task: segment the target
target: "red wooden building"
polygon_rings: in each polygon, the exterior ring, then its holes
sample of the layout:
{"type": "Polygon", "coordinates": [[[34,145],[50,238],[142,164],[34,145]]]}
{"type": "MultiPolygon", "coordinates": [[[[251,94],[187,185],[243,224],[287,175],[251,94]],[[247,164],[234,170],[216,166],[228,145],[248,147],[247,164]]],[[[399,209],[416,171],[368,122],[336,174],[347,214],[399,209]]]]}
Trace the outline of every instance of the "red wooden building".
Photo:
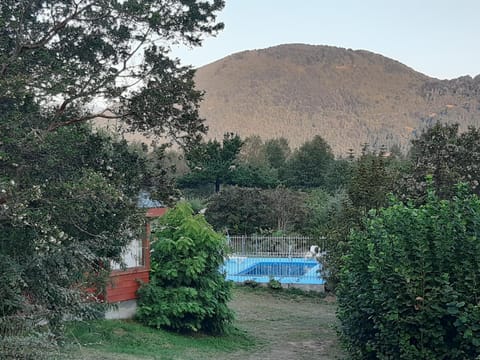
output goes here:
{"type": "Polygon", "coordinates": [[[149,281],[150,262],[150,243],[149,239],[151,231],[151,220],[159,217],[165,214],[168,208],[163,207],[155,207],[153,208],[148,208],[146,212],[147,222],[144,234],[141,239],[132,242],[125,251],[123,256],[123,260],[126,265],[126,269],[121,269],[119,264],[113,264],[113,269],[110,276],[110,282],[106,290],[106,301],[109,303],[120,303],[137,299],[136,293],[141,283],[145,283],[149,281]]]}

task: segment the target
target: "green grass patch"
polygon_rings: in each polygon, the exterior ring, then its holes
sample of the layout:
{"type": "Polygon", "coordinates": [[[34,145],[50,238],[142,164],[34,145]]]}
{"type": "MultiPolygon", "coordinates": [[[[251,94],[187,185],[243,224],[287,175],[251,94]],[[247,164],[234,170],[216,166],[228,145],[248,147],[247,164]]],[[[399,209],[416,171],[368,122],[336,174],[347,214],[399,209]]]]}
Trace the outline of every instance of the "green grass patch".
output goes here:
{"type": "Polygon", "coordinates": [[[103,353],[112,353],[133,355],[157,359],[193,359],[223,356],[230,351],[246,350],[255,346],[254,339],[242,331],[234,328],[230,329],[227,335],[214,336],[199,334],[183,335],[146,327],[134,321],[106,320],[84,322],[71,322],[66,332],[68,346],[74,352],[75,345],[85,349],[99,350],[103,353]]]}
{"type": "Polygon", "coordinates": [[[87,360],[154,360],[158,359],[173,360],[207,360],[218,359],[241,360],[251,359],[280,360],[303,359],[330,360],[342,358],[342,352],[338,343],[335,328],[337,323],[335,315],[336,306],[334,298],[323,293],[303,291],[295,288],[279,290],[273,290],[263,286],[253,289],[246,286],[235,286],[233,290],[233,298],[229,305],[236,313],[235,327],[225,336],[209,336],[200,334],[184,335],[150,328],[133,321],[118,321],[108,320],[70,323],[67,329],[67,342],[62,359],[87,360]]]}

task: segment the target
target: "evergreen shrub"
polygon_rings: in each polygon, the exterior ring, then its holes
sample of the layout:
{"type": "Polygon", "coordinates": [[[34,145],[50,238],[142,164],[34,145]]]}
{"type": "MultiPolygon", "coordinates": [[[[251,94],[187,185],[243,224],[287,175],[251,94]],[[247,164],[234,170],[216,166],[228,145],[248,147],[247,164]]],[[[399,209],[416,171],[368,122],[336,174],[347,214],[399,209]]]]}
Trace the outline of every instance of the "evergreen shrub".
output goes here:
{"type": "Polygon", "coordinates": [[[142,285],[139,291],[139,308],[137,314],[139,320],[145,324],[153,327],[169,329],[182,332],[191,332],[222,333],[226,331],[228,325],[233,319],[233,312],[228,308],[227,303],[231,298],[231,284],[225,280],[225,275],[219,271],[224,262],[227,251],[226,239],[221,235],[215,232],[202,215],[194,215],[191,207],[186,203],[180,203],[176,208],[169,211],[159,220],[159,224],[153,236],[151,255],[151,266],[150,283],[142,285]]]}

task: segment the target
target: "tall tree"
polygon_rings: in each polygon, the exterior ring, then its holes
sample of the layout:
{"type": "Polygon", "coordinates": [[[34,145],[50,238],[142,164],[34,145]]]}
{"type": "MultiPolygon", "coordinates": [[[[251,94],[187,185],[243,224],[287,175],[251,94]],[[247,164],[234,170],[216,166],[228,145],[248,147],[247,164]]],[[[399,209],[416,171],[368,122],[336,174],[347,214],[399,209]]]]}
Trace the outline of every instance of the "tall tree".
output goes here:
{"type": "Polygon", "coordinates": [[[332,193],[346,188],[349,184],[354,173],[355,165],[354,161],[350,159],[344,159],[340,158],[332,161],[330,165],[327,173],[325,177],[325,183],[324,188],[332,193]]]}
{"type": "Polygon", "coordinates": [[[288,140],[282,137],[280,138],[267,140],[264,145],[265,151],[265,156],[271,167],[278,170],[282,169],[285,165],[287,160],[291,154],[291,150],[288,143],[288,140]]]}
{"type": "Polygon", "coordinates": [[[458,124],[437,124],[423,132],[418,139],[413,140],[410,154],[411,160],[411,173],[402,179],[399,194],[404,197],[414,198],[422,202],[426,195],[426,175],[432,175],[433,185],[438,195],[442,198],[450,198],[454,195],[453,184],[461,182],[467,182],[476,194],[480,194],[480,131],[473,127],[460,134],[458,124]]]}
{"type": "Polygon", "coordinates": [[[0,299],[1,315],[8,316],[31,311],[39,312],[55,326],[66,314],[90,316],[94,302],[85,302],[90,297],[85,291],[90,288],[101,291],[110,260],[120,261],[120,254],[123,247],[136,236],[141,220],[135,206],[146,170],[146,155],[130,149],[125,141],[117,141],[108,135],[97,132],[93,133],[87,125],[78,125],[62,128],[48,134],[40,140],[33,135],[4,145],[7,158],[3,160],[12,167],[3,167],[3,178],[0,184],[3,205],[0,209],[0,257],[17,271],[18,281],[3,283],[0,287],[7,286],[17,295],[13,298],[4,297],[0,299]]]}
{"type": "Polygon", "coordinates": [[[243,143],[239,136],[232,133],[226,133],[221,144],[218,140],[210,140],[205,143],[201,143],[186,152],[186,159],[191,172],[179,179],[179,184],[185,187],[208,183],[214,184],[216,194],[220,189],[221,184],[227,182],[235,168],[235,161],[243,143]]]}
{"type": "Polygon", "coordinates": [[[346,186],[346,195],[340,195],[336,204],[329,209],[328,222],[324,229],[327,239],[328,252],[324,260],[323,269],[329,289],[334,291],[339,281],[339,271],[344,262],[345,255],[349,253],[351,246],[349,236],[352,230],[362,229],[364,225],[363,219],[370,209],[378,209],[386,205],[388,201],[388,194],[394,190],[394,182],[398,170],[391,164],[396,164],[396,160],[389,157],[382,151],[378,154],[368,151],[368,145],[364,145],[361,158],[351,164],[351,177],[346,186]]]}
{"type": "Polygon", "coordinates": [[[284,171],[282,177],[286,185],[294,187],[305,188],[321,187],[325,185],[329,168],[334,158],[331,148],[323,138],[317,135],[310,141],[305,142],[292,156],[287,163],[284,171]]]}
{"type": "Polygon", "coordinates": [[[242,146],[239,154],[236,160],[235,170],[232,173],[230,180],[231,184],[244,187],[272,188],[279,184],[278,174],[278,170],[272,167],[267,159],[266,146],[260,137],[255,135],[246,138],[242,146]]]}
{"type": "Polygon", "coordinates": [[[388,158],[385,158],[383,153],[378,154],[370,153],[364,153],[358,160],[356,165],[350,182],[347,188],[348,195],[352,201],[353,206],[360,210],[365,214],[369,209],[377,209],[385,205],[387,201],[387,194],[393,190],[394,180],[387,166],[388,158]]]}
{"type": "Polygon", "coordinates": [[[238,157],[238,162],[248,164],[255,167],[263,167],[267,165],[267,160],[265,150],[265,145],[261,138],[257,135],[253,135],[248,137],[244,140],[240,151],[238,157]]]}
{"type": "Polygon", "coordinates": [[[198,117],[198,102],[201,97],[200,92],[194,90],[193,70],[168,57],[168,43],[181,42],[191,45],[200,45],[203,35],[215,33],[222,28],[223,24],[215,24],[215,13],[224,6],[223,0],[206,1],[176,0],[130,0],[126,1],[110,0],[53,0],[29,1],[7,0],[0,3],[0,17],[2,25],[0,36],[0,104],[9,104],[17,109],[30,97],[49,110],[50,115],[34,127],[50,131],[68,125],[97,117],[124,119],[130,129],[170,136],[183,143],[190,143],[192,136],[206,129],[198,117]],[[100,100],[109,103],[112,113],[86,110],[85,105],[100,100]]]}
{"type": "Polygon", "coordinates": [[[222,231],[228,228],[229,234],[250,234],[257,233],[263,230],[270,230],[275,228],[274,213],[272,206],[269,205],[269,197],[266,192],[256,188],[242,188],[236,187],[226,187],[220,192],[211,197],[205,215],[208,222],[212,224],[217,231],[222,231]]]}
{"type": "Polygon", "coordinates": [[[293,232],[295,231],[300,232],[304,231],[303,227],[307,216],[306,197],[305,193],[289,189],[279,185],[277,188],[267,191],[266,194],[268,197],[268,207],[271,209],[273,218],[276,224],[275,230],[284,233],[293,232]]]}

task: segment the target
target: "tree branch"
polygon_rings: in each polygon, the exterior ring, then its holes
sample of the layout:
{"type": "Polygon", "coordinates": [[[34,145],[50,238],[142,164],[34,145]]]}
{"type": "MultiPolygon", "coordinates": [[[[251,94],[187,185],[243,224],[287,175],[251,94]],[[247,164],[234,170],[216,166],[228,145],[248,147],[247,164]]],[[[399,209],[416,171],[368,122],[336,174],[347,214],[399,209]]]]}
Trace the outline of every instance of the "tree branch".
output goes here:
{"type": "Polygon", "coordinates": [[[78,10],[78,6],[85,0],[81,0],[78,4],[75,4],[75,9],[73,13],[69,16],[55,25],[38,41],[34,43],[28,44],[18,44],[15,50],[5,63],[3,63],[0,72],[0,76],[5,76],[8,67],[23,51],[28,50],[32,50],[40,48],[44,46],[61,30],[71,21],[76,17],[85,11],[89,8],[95,4],[91,3],[78,10]]]}
{"type": "Polygon", "coordinates": [[[129,115],[130,114],[116,115],[115,115],[113,111],[110,109],[106,109],[100,113],[92,114],[75,118],[70,119],[62,122],[51,123],[47,130],[48,132],[52,132],[61,127],[70,125],[87,121],[95,118],[116,119],[121,119],[129,115]],[[108,115],[104,112],[108,112],[107,111],[113,114],[112,115],[108,115]]]}

